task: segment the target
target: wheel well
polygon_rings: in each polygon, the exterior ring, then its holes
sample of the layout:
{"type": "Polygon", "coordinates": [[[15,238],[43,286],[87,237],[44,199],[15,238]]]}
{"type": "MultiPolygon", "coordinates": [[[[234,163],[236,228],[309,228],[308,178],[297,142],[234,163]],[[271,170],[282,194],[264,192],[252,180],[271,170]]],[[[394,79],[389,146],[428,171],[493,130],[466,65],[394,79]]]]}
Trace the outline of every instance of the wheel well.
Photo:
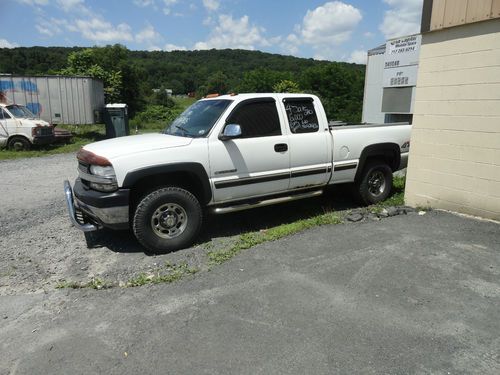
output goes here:
{"type": "Polygon", "coordinates": [[[357,181],[362,175],[363,170],[367,163],[373,160],[379,160],[384,162],[390,167],[393,172],[397,170],[399,167],[401,159],[400,149],[398,145],[394,143],[384,143],[378,144],[371,145],[365,148],[362,152],[359,161],[359,165],[356,173],[355,180],[357,181]]]}
{"type": "Polygon", "coordinates": [[[196,175],[190,172],[182,172],[172,172],[149,176],[142,178],[135,182],[131,188],[130,203],[133,208],[145,195],[159,187],[164,186],[174,186],[182,188],[192,193],[199,201],[202,205],[206,203],[210,200],[210,197],[206,197],[202,183],[196,175]]]}
{"type": "Polygon", "coordinates": [[[29,143],[31,143],[29,139],[26,136],[18,134],[13,134],[15,135],[11,135],[7,140],[7,144],[8,144],[14,139],[19,138],[24,140],[28,142],[29,143]]]}

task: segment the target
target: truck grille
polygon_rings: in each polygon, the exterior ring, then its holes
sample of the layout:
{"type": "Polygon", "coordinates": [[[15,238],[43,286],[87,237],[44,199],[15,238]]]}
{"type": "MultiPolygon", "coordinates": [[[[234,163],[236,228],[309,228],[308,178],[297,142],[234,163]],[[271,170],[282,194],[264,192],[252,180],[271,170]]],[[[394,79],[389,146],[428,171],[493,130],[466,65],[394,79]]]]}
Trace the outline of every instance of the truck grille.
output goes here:
{"type": "Polygon", "coordinates": [[[51,127],[44,127],[40,128],[40,135],[42,136],[46,136],[53,135],[53,128],[51,127]]]}

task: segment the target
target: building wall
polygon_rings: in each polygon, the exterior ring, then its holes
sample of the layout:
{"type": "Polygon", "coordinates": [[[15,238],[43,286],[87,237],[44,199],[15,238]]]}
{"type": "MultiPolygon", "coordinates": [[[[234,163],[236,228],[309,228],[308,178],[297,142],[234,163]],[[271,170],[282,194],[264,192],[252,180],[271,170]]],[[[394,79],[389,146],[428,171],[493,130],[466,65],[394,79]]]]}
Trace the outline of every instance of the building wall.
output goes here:
{"type": "Polygon", "coordinates": [[[362,119],[362,123],[384,123],[385,114],[381,112],[383,91],[384,54],[374,54],[368,56],[366,68],[364,93],[362,119]]]}
{"type": "Polygon", "coordinates": [[[500,220],[500,19],[494,19],[423,34],[417,84],[405,198],[407,204],[414,206],[428,206],[456,211],[493,219],[500,220]]]}

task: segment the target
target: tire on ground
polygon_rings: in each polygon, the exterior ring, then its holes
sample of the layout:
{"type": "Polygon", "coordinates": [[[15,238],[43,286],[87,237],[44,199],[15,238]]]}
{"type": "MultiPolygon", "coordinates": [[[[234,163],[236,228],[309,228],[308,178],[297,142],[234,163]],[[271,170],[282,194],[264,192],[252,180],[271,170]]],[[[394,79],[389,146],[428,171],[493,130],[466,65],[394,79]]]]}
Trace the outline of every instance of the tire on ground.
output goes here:
{"type": "Polygon", "coordinates": [[[177,187],[164,187],[153,191],[143,197],[137,206],[134,214],[132,227],[135,236],[142,245],[152,252],[159,254],[166,253],[189,246],[195,239],[201,228],[202,222],[202,209],[196,197],[188,191],[177,187]]]}
{"type": "Polygon", "coordinates": [[[29,150],[31,147],[29,140],[22,136],[14,136],[8,141],[7,148],[10,150],[19,151],[23,150],[24,151],[29,150]]]}
{"type": "Polygon", "coordinates": [[[386,199],[390,194],[392,187],[392,170],[386,163],[380,160],[372,160],[367,163],[364,168],[361,177],[355,184],[355,195],[361,203],[368,205],[375,204],[386,199]]]}

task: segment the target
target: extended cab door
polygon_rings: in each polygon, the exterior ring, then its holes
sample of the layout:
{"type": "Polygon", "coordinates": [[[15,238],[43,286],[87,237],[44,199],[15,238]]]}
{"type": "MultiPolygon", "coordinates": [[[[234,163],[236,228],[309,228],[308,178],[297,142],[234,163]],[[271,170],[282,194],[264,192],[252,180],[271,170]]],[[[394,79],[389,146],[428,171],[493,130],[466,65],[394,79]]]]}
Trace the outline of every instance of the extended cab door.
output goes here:
{"type": "Polygon", "coordinates": [[[332,150],[331,152],[332,141],[330,133],[328,129],[326,117],[322,108],[321,104],[317,98],[310,97],[284,96],[282,103],[286,115],[287,125],[290,133],[289,137],[290,161],[291,174],[290,189],[297,189],[327,184],[330,177],[331,173],[332,150]]]}
{"type": "Polygon", "coordinates": [[[210,177],[214,191],[214,201],[218,203],[226,201],[248,198],[287,191],[289,183],[289,153],[288,138],[283,129],[283,121],[282,114],[278,111],[275,99],[271,97],[251,99],[240,102],[231,112],[226,119],[225,124],[238,124],[241,128],[241,136],[235,139],[223,140],[219,139],[219,134],[212,134],[209,143],[210,177]]]}

